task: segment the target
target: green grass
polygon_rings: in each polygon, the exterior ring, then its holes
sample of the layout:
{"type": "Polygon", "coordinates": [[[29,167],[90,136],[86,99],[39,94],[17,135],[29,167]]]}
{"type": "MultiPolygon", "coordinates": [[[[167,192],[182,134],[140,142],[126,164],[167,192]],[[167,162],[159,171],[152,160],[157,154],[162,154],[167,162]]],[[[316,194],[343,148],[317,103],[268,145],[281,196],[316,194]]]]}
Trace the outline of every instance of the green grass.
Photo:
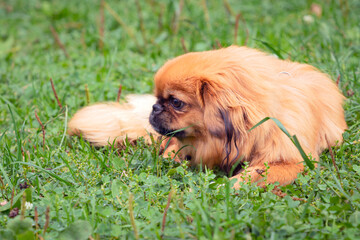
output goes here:
{"type": "Polygon", "coordinates": [[[100,0],[79,1],[63,0],[46,1],[34,0],[0,1],[0,201],[12,201],[19,208],[26,201],[32,202],[33,208],[24,212],[25,220],[9,218],[9,207],[0,207],[0,238],[17,231],[17,239],[30,239],[36,234],[47,239],[69,239],[69,235],[77,239],[87,239],[90,233],[93,239],[183,239],[304,239],[354,239],[360,237],[360,129],[360,27],[359,22],[360,2],[356,0],[335,1],[331,0],[318,1],[322,8],[322,16],[318,17],[311,12],[311,1],[271,1],[267,0],[247,1],[197,1],[193,0],[179,1],[116,1],[108,0],[105,9],[104,46],[99,48],[100,4],[100,0]],[[65,135],[67,122],[77,109],[87,104],[85,86],[89,89],[91,103],[102,101],[115,101],[120,83],[123,87],[122,96],[132,93],[151,93],[153,88],[153,74],[168,59],[184,53],[181,38],[189,51],[210,50],[219,43],[223,46],[235,44],[259,48],[283,58],[312,64],[328,74],[335,80],[340,76],[339,86],[347,98],[345,106],[348,129],[344,134],[344,144],[333,149],[339,176],[336,171],[329,152],[325,151],[317,168],[301,174],[294,184],[280,189],[288,196],[280,197],[271,192],[272,184],[267,190],[245,183],[238,192],[230,188],[231,183],[220,172],[190,168],[160,157],[156,146],[146,146],[142,140],[137,146],[126,144],[126,149],[119,151],[109,148],[95,149],[80,139],[70,139],[65,135]],[[61,111],[51,90],[50,77],[54,82],[59,98],[64,107],[61,111]],[[69,56],[56,43],[49,27],[54,27],[69,56]],[[41,127],[35,116],[36,111],[46,130],[45,147],[43,143],[41,127]],[[237,13],[241,13],[237,38],[234,43],[234,29],[237,13]],[[19,187],[26,182],[31,186],[25,193],[26,200],[21,197],[24,191],[19,187]],[[164,227],[162,219],[169,200],[168,208],[164,227]],[[306,14],[312,16],[312,22],[303,21],[306,14]],[[35,226],[35,206],[38,214],[38,227],[35,226]],[[45,233],[46,215],[50,221],[45,233]],[[229,2],[230,12],[223,5],[229,2]],[[206,2],[207,8],[201,3],[206,2]]]}

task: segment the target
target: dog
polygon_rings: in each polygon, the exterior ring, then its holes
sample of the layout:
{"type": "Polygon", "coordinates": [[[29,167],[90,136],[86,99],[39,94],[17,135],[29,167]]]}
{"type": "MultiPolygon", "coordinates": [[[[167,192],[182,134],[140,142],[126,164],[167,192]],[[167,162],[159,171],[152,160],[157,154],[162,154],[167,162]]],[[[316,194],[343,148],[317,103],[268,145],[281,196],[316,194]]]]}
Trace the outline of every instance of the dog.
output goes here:
{"type": "MultiPolygon", "coordinates": [[[[246,47],[231,46],[226,48],[202,52],[193,52],[182,55],[166,62],[155,75],[155,99],[140,101],[143,97],[135,97],[126,104],[104,104],[86,107],[75,115],[69,124],[70,135],[82,135],[86,139],[98,145],[103,145],[116,139],[121,143],[126,135],[130,138],[143,137],[148,138],[149,133],[175,137],[176,141],[171,144],[171,149],[166,154],[180,148],[179,159],[186,159],[195,165],[201,164],[210,168],[219,167],[226,172],[231,172],[236,164],[235,174],[232,178],[238,179],[233,188],[239,188],[240,184],[245,178],[260,184],[277,182],[281,185],[291,184],[304,169],[303,161],[300,153],[292,142],[273,121],[267,121],[252,130],[252,127],[267,117],[277,118],[291,134],[296,135],[305,152],[318,162],[320,153],[330,145],[334,146],[342,142],[342,134],[347,127],[345,120],[343,107],[344,97],[331,79],[313,66],[279,59],[262,51],[246,47]],[[241,169],[246,161],[248,166],[246,173],[241,169]],[[150,127],[146,116],[149,116],[150,127]],[[262,173],[266,171],[266,179],[262,173]],[[138,100],[139,104],[134,99],[138,100]]],[[[150,95],[143,98],[152,98],[150,95]]]]}

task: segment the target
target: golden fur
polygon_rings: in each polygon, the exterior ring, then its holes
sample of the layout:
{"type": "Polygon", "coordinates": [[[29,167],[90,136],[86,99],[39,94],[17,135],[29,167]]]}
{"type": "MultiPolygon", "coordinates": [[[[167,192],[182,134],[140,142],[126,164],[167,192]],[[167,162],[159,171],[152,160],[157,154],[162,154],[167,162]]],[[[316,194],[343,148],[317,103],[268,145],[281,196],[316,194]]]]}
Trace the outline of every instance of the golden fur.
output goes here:
{"type": "Polygon", "coordinates": [[[149,124],[148,118],[150,114],[152,106],[156,101],[155,97],[151,95],[144,95],[140,96],[136,95],[129,95],[126,99],[127,103],[122,104],[115,102],[100,103],[83,108],[76,113],[68,124],[68,135],[74,135],[81,136],[95,146],[103,146],[110,144],[121,145],[127,136],[130,139],[136,139],[143,136],[148,141],[150,141],[149,134],[150,133],[156,134],[149,124]]]}
{"type": "MultiPolygon", "coordinates": [[[[231,46],[223,49],[185,54],[167,62],[155,75],[155,95],[158,99],[150,118],[155,129],[179,130],[185,128],[177,138],[179,147],[191,145],[181,150],[181,157],[190,159],[193,164],[203,164],[209,167],[219,166],[228,172],[238,159],[249,162],[248,174],[254,182],[262,181],[261,171],[265,169],[265,163],[269,164],[267,183],[279,182],[282,186],[291,183],[303,169],[302,159],[298,151],[289,138],[272,121],[268,121],[251,131],[248,130],[265,117],[273,117],[279,120],[291,134],[297,136],[305,152],[317,160],[321,151],[327,147],[326,138],[332,146],[342,142],[342,134],[346,127],[342,105],[345,99],[328,76],[309,65],[282,60],[251,48],[231,46]],[[179,99],[184,105],[179,109],[175,108],[170,99],[179,99]]],[[[128,112],[120,112],[124,107],[117,105],[117,110],[100,105],[88,107],[88,112],[80,115],[81,109],[69,123],[70,133],[78,135],[77,128],[88,141],[102,145],[109,140],[123,139],[125,133],[132,137],[145,136],[143,130],[153,132],[144,119],[145,114],[150,114],[150,105],[144,106],[142,116],[127,117],[128,112]],[[112,124],[112,118],[106,117],[106,121],[90,117],[100,115],[100,111],[109,112],[116,112],[114,119],[118,124],[112,124]],[[83,128],[82,124],[89,127],[83,128]]],[[[241,180],[242,172],[233,177],[241,180]]],[[[239,187],[237,182],[234,187],[239,187]]]]}

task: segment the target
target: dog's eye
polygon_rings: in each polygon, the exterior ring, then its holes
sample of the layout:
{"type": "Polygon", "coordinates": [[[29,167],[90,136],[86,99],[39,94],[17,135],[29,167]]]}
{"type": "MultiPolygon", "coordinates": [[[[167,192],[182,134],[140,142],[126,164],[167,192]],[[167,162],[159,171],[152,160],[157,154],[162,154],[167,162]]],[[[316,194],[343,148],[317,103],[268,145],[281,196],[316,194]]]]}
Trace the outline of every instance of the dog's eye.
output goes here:
{"type": "Polygon", "coordinates": [[[170,100],[170,104],[177,110],[179,110],[184,106],[184,102],[183,102],[180,100],[176,98],[173,98],[173,96],[170,100]]]}

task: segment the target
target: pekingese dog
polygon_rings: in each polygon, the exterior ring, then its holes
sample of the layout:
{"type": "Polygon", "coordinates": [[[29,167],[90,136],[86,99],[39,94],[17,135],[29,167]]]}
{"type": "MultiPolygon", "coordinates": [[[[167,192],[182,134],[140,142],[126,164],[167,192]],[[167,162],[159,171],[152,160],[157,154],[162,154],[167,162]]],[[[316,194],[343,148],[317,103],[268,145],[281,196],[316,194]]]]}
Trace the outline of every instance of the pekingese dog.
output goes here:
{"type": "MultiPolygon", "coordinates": [[[[304,168],[301,154],[291,141],[274,122],[268,121],[249,131],[255,125],[267,116],[278,119],[292,135],[296,135],[306,154],[310,154],[315,160],[319,160],[319,154],[328,146],[327,141],[332,146],[342,142],[342,134],[347,127],[342,106],[344,98],[332,80],[326,75],[310,65],[283,60],[251,48],[232,46],[224,49],[188,53],[166,62],[155,75],[155,99],[151,96],[130,97],[129,103],[121,105],[117,103],[94,105],[80,110],[69,123],[69,135],[80,135],[96,145],[102,145],[116,141],[120,144],[126,135],[130,138],[147,137],[149,133],[164,135],[173,135],[177,140],[171,144],[167,153],[185,146],[180,152],[179,159],[187,159],[193,164],[203,164],[210,168],[217,166],[227,172],[231,172],[234,165],[238,166],[233,177],[242,182],[244,174],[241,168],[244,162],[248,162],[247,175],[254,182],[263,183],[263,171],[267,171],[266,183],[278,182],[282,185],[292,183],[304,168]]],[[[233,187],[239,188],[239,181],[233,187]]]]}

